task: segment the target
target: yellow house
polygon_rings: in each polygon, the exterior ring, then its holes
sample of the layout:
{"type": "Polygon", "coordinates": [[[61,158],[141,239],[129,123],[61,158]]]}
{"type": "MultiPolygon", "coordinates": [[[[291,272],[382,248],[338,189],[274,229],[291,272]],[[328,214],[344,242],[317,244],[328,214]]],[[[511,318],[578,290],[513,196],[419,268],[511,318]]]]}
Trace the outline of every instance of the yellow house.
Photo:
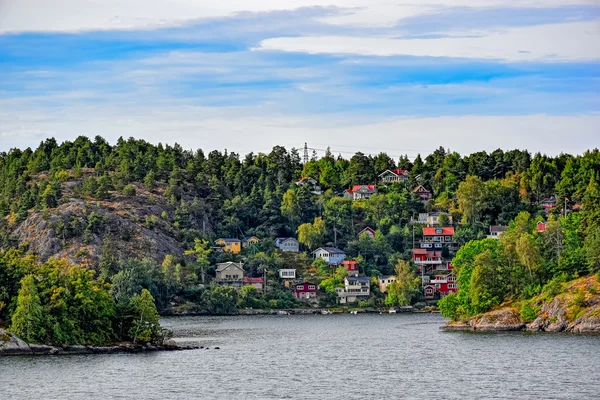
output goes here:
{"type": "Polygon", "coordinates": [[[249,245],[253,245],[258,243],[261,241],[256,236],[252,236],[248,238],[246,238],[242,241],[242,245],[243,247],[247,247],[249,245]]]}
{"type": "Polygon", "coordinates": [[[381,293],[386,293],[388,287],[391,283],[396,281],[396,276],[379,276],[378,278],[379,288],[381,293]]]}
{"type": "Polygon", "coordinates": [[[241,252],[241,242],[239,239],[235,238],[218,238],[215,243],[222,248],[223,251],[235,254],[237,254],[241,252]]]}

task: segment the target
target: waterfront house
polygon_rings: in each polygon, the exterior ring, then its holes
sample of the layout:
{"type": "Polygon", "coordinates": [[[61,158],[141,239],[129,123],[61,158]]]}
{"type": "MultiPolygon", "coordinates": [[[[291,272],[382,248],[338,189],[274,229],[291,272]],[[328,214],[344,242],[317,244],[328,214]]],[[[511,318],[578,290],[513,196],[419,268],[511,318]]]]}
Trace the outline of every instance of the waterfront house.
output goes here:
{"type": "Polygon", "coordinates": [[[307,282],[303,282],[298,284],[294,285],[293,289],[294,297],[299,300],[308,301],[316,301],[317,297],[317,287],[315,284],[307,282]]]}
{"type": "Polygon", "coordinates": [[[348,276],[344,278],[344,288],[337,287],[336,291],[338,298],[338,302],[341,304],[347,304],[354,303],[360,300],[368,300],[370,295],[370,277],[350,277],[348,276]]]}
{"type": "Polygon", "coordinates": [[[432,279],[428,277],[423,277],[423,293],[424,297],[429,299],[436,298],[441,298],[446,296],[451,293],[457,293],[458,289],[458,285],[456,282],[456,276],[451,273],[449,274],[439,274],[435,275],[432,279]]]}
{"type": "Polygon", "coordinates": [[[344,192],[344,197],[348,198],[352,200],[358,200],[369,199],[373,195],[377,193],[377,189],[375,185],[356,185],[349,189],[344,192]]]}
{"type": "Polygon", "coordinates": [[[305,187],[313,194],[317,195],[321,195],[322,193],[322,189],[321,187],[316,180],[310,177],[305,177],[297,181],[296,180],[296,185],[305,187]]]}
{"type": "Polygon", "coordinates": [[[292,279],[292,280],[296,278],[296,269],[280,269],[279,272],[279,278],[282,279],[286,280],[287,279],[292,279]]]}
{"type": "Polygon", "coordinates": [[[487,238],[494,239],[500,239],[501,235],[506,231],[507,227],[505,226],[490,226],[489,229],[489,235],[487,235],[487,238]]]}
{"type": "Polygon", "coordinates": [[[346,260],[342,262],[342,266],[345,266],[347,271],[347,275],[350,276],[359,276],[358,263],[355,261],[350,260],[346,260]]]}
{"type": "Polygon", "coordinates": [[[215,283],[222,286],[231,286],[239,290],[242,286],[245,272],[242,263],[228,262],[217,264],[216,270],[215,283]]]}
{"type": "Polygon", "coordinates": [[[359,232],[358,237],[360,238],[363,234],[367,234],[368,235],[373,239],[376,233],[372,228],[368,227],[367,227],[365,228],[359,232]]]}
{"type": "Polygon", "coordinates": [[[401,182],[406,182],[409,178],[409,171],[400,169],[396,169],[394,170],[387,170],[380,174],[379,177],[380,182],[388,183],[401,182]]]}
{"type": "Polygon", "coordinates": [[[230,253],[237,254],[241,252],[241,242],[239,239],[235,238],[220,238],[216,240],[216,244],[221,250],[222,251],[230,253]]]}
{"type": "Polygon", "coordinates": [[[413,189],[412,193],[414,193],[421,198],[422,201],[425,202],[429,201],[433,196],[432,192],[428,190],[421,184],[418,185],[418,186],[413,189]]]}
{"type": "Polygon", "coordinates": [[[381,293],[386,293],[389,285],[397,280],[396,276],[391,275],[389,276],[378,276],[379,289],[381,293]]]}
{"type": "Polygon", "coordinates": [[[276,247],[283,252],[295,252],[295,253],[299,252],[299,243],[297,239],[290,237],[282,237],[276,239],[275,244],[276,247]]]}
{"type": "Polygon", "coordinates": [[[315,260],[319,258],[324,260],[330,265],[339,265],[343,262],[345,257],[345,253],[341,250],[333,247],[320,247],[311,253],[314,257],[315,260]]]}

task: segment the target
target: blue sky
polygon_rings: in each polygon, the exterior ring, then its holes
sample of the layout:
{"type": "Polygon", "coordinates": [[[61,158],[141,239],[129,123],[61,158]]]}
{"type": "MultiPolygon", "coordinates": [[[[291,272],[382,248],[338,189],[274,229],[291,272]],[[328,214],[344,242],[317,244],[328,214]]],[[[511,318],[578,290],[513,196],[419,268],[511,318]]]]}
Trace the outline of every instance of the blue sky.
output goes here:
{"type": "Polygon", "coordinates": [[[175,0],[166,7],[159,1],[57,0],[50,6],[40,0],[3,0],[0,7],[0,151],[36,145],[48,135],[67,141],[79,135],[101,135],[114,142],[119,136],[144,138],[152,142],[177,142],[188,148],[225,149],[242,152],[266,151],[274,145],[326,147],[346,155],[361,148],[385,151],[393,155],[425,153],[442,146],[464,153],[485,149],[522,148],[554,154],[562,152],[579,153],[600,145],[600,0],[533,0],[503,1],[429,0],[425,5],[408,1],[358,0],[229,1],[219,5],[205,1],[175,0]]]}

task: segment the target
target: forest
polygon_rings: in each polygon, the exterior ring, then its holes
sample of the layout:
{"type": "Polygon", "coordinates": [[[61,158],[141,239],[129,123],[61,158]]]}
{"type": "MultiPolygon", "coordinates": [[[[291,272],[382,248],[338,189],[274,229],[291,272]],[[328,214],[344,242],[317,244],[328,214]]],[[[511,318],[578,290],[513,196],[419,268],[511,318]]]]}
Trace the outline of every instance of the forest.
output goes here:
{"type": "MultiPolygon", "coordinates": [[[[226,261],[243,261],[250,275],[274,277],[278,269],[293,267],[320,283],[325,294],[321,300],[324,307],[335,302],[335,288],[343,277],[343,271],[329,271],[306,254],[324,244],[344,249],[347,258],[359,261],[361,275],[372,277],[400,272],[410,281],[417,276],[410,254],[422,231],[412,220],[421,212],[441,211],[450,214],[460,248],[453,260],[459,291],[439,301],[443,315],[458,319],[484,312],[510,298],[526,299],[559,286],[568,279],[600,271],[600,153],[597,148],[578,155],[549,156],[524,150],[479,152],[464,156],[441,147],[425,157],[392,159],[384,152],[373,155],[358,152],[348,159],[328,151],[321,157],[315,155],[304,163],[298,150],[275,146],[269,154],[187,150],[178,145],[152,144],[140,139],[119,139],[113,146],[99,135],[92,140],[84,136],[60,144],[48,138],[35,149],[13,149],[0,155],[0,317],[13,331],[29,339],[54,343],[102,343],[118,339],[159,338],[158,313],[177,304],[186,304],[210,313],[229,313],[237,308],[289,308],[298,305],[288,290],[276,283],[268,294],[245,288],[239,293],[229,288],[203,284],[214,275],[214,265],[226,261]],[[261,238],[259,246],[235,255],[210,250],[216,238],[261,238]],[[344,189],[363,184],[377,184],[377,193],[367,200],[352,200],[343,196],[344,189]],[[304,251],[293,257],[276,251],[275,238],[297,237],[304,251]],[[408,171],[408,181],[381,185],[378,176],[394,168],[408,171]],[[159,243],[170,243],[167,249],[144,252],[135,246],[150,235],[159,243]],[[295,184],[302,177],[314,178],[322,188],[322,194],[313,194],[307,186],[295,184]],[[485,239],[490,225],[509,226],[500,240],[485,239]],[[556,206],[546,215],[539,202],[550,196],[556,196],[556,206]],[[419,184],[434,194],[426,203],[413,190],[419,184]],[[60,243],[44,252],[43,234],[60,243]],[[373,238],[357,234],[367,226],[377,231],[373,238]],[[547,221],[547,229],[541,233],[536,230],[537,221],[547,221]]],[[[394,295],[399,304],[420,300],[412,284],[394,295]]],[[[379,306],[386,300],[377,290],[367,306],[379,306]]]]}

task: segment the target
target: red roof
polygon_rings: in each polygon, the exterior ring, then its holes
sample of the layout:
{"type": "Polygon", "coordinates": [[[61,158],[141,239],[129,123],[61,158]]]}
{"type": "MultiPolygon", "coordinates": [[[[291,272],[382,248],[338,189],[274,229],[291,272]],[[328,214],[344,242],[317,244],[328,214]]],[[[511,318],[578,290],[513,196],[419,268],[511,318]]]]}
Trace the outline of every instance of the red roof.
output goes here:
{"type": "Polygon", "coordinates": [[[423,249],[417,248],[418,249],[414,249],[413,248],[412,253],[416,255],[419,254],[423,254],[423,255],[427,254],[427,249],[423,249]]]}
{"type": "Polygon", "coordinates": [[[364,232],[369,232],[374,235],[376,234],[375,230],[371,229],[373,228],[367,227],[365,228],[361,231],[359,232],[359,236],[364,232]]]}
{"type": "Polygon", "coordinates": [[[397,175],[402,175],[407,172],[409,171],[402,169],[394,169],[396,170],[391,170],[391,172],[395,173],[397,175]]]}
{"type": "Polygon", "coordinates": [[[375,185],[356,185],[351,189],[348,191],[351,193],[358,190],[364,186],[365,186],[370,190],[375,190],[375,185]]]}
{"type": "Polygon", "coordinates": [[[454,228],[452,227],[434,228],[436,227],[425,227],[427,228],[423,228],[423,235],[427,236],[440,235],[446,235],[450,236],[454,235],[454,228]],[[440,233],[436,233],[436,229],[437,230],[440,229],[443,231],[440,233]]]}
{"type": "Polygon", "coordinates": [[[245,283],[263,283],[263,279],[261,278],[251,278],[245,277],[243,281],[245,283]]]}
{"type": "Polygon", "coordinates": [[[352,265],[357,264],[357,261],[347,260],[341,262],[343,263],[341,264],[346,265],[352,265]]]}

